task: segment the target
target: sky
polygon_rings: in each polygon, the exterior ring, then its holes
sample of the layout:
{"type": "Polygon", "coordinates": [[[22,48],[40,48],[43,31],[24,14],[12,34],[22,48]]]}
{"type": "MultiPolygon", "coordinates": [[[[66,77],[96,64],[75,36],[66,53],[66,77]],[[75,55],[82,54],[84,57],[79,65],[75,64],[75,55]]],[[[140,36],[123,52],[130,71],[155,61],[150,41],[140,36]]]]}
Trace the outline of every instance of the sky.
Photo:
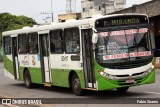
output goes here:
{"type": "MultiPolygon", "coordinates": [[[[36,22],[40,23],[44,23],[46,18],[49,17],[51,17],[51,15],[47,14],[41,14],[45,12],[50,12],[51,10],[51,1],[52,1],[52,9],[54,16],[54,21],[57,21],[58,15],[59,14],[63,14],[65,13],[66,5],[66,0],[5,0],[0,0],[0,13],[8,12],[15,15],[25,15],[25,16],[33,18],[36,22]]],[[[134,4],[138,4],[146,2],[151,0],[126,0],[126,7],[129,7],[133,5],[134,4]]],[[[76,8],[77,12],[80,12],[81,10],[81,0],[76,0],[76,8]]],[[[47,19],[50,20],[52,19],[47,19]]]]}

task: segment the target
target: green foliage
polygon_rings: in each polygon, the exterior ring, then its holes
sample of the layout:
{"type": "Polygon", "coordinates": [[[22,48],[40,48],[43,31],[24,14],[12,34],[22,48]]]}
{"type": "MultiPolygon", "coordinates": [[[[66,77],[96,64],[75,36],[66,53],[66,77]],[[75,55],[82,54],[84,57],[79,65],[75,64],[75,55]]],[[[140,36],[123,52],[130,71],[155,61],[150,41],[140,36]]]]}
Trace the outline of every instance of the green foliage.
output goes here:
{"type": "Polygon", "coordinates": [[[34,19],[24,16],[16,16],[9,13],[1,13],[0,16],[0,44],[2,41],[2,32],[12,30],[20,29],[25,26],[30,26],[31,27],[36,24],[37,24],[34,19]]]}

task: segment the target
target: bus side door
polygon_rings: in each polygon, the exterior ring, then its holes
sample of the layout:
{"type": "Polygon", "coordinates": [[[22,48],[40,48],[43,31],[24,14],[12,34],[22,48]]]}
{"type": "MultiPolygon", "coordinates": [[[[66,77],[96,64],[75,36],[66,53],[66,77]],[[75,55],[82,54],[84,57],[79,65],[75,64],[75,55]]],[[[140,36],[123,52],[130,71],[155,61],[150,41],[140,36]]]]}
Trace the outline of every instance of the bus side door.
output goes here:
{"type": "Polygon", "coordinates": [[[83,68],[85,73],[86,87],[91,88],[96,88],[95,83],[94,69],[93,66],[94,60],[93,49],[92,40],[91,42],[92,38],[91,40],[92,36],[92,29],[82,29],[81,33],[82,37],[82,51],[83,55],[82,53],[83,61],[83,68]]]}
{"type": "Polygon", "coordinates": [[[14,75],[15,79],[19,79],[19,70],[18,57],[18,52],[17,41],[17,37],[12,37],[12,51],[13,63],[14,75]]]}
{"type": "Polygon", "coordinates": [[[39,42],[40,56],[41,69],[42,75],[42,79],[43,83],[51,83],[51,72],[50,67],[49,52],[49,34],[47,33],[43,34],[39,34],[39,42]]]}

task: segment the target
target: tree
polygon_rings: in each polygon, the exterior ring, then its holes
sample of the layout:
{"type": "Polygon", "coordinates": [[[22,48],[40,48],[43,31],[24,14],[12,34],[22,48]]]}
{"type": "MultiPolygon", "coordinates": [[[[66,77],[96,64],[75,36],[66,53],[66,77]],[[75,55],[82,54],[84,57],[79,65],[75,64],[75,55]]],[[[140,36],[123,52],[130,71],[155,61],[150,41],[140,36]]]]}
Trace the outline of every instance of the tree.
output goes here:
{"type": "Polygon", "coordinates": [[[36,21],[31,18],[24,16],[19,16],[13,15],[9,13],[1,13],[0,16],[0,45],[2,41],[2,32],[10,30],[13,30],[20,29],[25,26],[30,26],[31,27],[36,24],[37,24],[36,21]]]}

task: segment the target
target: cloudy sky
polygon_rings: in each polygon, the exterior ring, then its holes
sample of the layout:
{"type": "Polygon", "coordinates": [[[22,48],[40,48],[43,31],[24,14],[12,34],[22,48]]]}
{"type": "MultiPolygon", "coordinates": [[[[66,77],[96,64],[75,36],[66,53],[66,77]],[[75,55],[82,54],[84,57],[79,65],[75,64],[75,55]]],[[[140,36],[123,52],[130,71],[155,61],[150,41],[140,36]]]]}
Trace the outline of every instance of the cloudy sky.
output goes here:
{"type": "MultiPolygon", "coordinates": [[[[10,14],[20,15],[24,15],[32,18],[37,21],[36,22],[40,23],[44,23],[44,19],[47,17],[50,17],[51,15],[42,14],[40,13],[46,12],[50,12],[51,10],[51,0],[0,0],[0,13],[7,12],[12,13],[10,14]]],[[[66,0],[52,0],[52,3],[54,15],[54,20],[57,20],[57,15],[65,13],[66,5],[66,0]]],[[[126,7],[129,7],[133,5],[134,4],[138,4],[146,2],[151,0],[126,0],[126,7]]],[[[80,12],[81,10],[81,0],[76,0],[76,6],[77,12],[80,12]]]]}

